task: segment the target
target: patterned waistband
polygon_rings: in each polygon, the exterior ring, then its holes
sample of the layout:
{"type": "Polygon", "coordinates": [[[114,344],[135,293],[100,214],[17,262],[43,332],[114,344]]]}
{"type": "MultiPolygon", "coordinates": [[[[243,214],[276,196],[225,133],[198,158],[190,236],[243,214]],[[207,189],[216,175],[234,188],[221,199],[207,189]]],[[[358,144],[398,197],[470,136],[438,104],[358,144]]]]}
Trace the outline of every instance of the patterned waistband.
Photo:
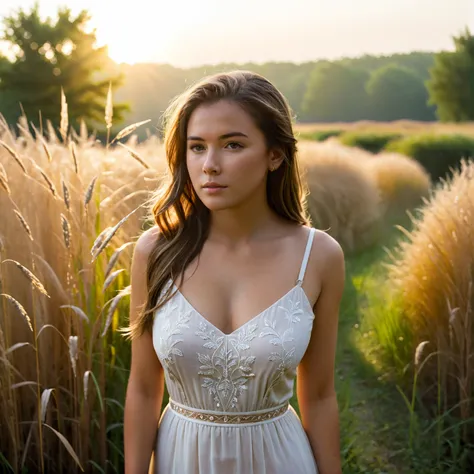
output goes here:
{"type": "Polygon", "coordinates": [[[230,413],[214,412],[203,410],[199,410],[191,407],[187,407],[169,399],[169,405],[172,410],[184,417],[198,421],[222,424],[241,424],[258,423],[272,419],[282,415],[289,409],[289,404],[287,403],[283,405],[264,410],[252,412],[230,413]]]}

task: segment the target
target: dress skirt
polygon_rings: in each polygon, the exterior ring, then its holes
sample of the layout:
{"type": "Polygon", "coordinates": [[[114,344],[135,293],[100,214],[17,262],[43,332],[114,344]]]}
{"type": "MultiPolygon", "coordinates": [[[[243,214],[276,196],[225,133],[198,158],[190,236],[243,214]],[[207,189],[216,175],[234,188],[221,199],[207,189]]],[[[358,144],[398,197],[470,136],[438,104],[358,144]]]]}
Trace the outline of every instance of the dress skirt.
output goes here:
{"type": "Polygon", "coordinates": [[[192,419],[182,415],[168,405],[165,409],[160,421],[154,456],[154,474],[317,474],[317,468],[307,436],[294,409],[290,406],[280,415],[274,418],[258,422],[233,424],[211,422],[192,419]]]}

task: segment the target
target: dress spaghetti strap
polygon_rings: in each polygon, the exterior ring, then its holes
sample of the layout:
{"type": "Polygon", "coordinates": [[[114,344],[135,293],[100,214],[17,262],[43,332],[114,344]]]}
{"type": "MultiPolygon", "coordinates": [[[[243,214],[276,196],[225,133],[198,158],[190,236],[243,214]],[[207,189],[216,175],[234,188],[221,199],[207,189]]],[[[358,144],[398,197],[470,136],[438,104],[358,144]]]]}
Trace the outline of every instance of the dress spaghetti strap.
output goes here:
{"type": "Polygon", "coordinates": [[[311,227],[308,237],[304,255],[299,274],[298,279],[296,283],[297,285],[301,285],[303,282],[306,269],[312,247],[313,237],[314,239],[315,229],[311,227]]]}

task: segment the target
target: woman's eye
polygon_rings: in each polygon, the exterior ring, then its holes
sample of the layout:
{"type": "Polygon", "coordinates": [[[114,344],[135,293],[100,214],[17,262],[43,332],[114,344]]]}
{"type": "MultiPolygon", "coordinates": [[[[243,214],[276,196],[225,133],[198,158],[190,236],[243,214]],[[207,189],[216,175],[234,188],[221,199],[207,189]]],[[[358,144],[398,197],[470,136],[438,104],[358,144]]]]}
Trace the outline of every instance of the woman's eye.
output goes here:
{"type": "Polygon", "coordinates": [[[230,142],[225,146],[233,150],[235,150],[243,148],[243,147],[240,143],[236,142],[230,142]]]}
{"type": "Polygon", "coordinates": [[[203,145],[195,144],[197,145],[194,145],[190,146],[190,150],[192,150],[194,152],[198,152],[203,151],[204,148],[203,145]]]}

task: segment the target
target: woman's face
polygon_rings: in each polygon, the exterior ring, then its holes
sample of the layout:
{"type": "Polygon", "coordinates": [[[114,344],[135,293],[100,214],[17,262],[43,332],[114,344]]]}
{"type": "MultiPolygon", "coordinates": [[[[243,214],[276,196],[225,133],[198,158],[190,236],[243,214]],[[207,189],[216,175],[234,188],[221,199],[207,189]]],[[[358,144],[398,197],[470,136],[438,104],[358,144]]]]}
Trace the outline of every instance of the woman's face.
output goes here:
{"type": "Polygon", "coordinates": [[[198,196],[211,211],[221,210],[236,207],[265,191],[267,172],[274,162],[274,152],[268,151],[264,135],[254,122],[250,115],[234,102],[222,100],[216,103],[201,105],[194,110],[188,123],[186,160],[191,182],[198,196]]]}

